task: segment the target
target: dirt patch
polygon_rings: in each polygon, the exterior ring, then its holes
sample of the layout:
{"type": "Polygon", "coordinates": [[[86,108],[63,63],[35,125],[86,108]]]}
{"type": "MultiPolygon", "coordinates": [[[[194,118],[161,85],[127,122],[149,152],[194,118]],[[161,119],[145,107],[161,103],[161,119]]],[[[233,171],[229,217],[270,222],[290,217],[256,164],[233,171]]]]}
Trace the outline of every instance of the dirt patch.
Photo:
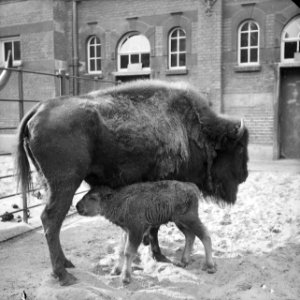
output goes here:
{"type": "MultiPolygon", "coordinates": [[[[0,282],[1,299],[20,299],[23,289],[30,300],[73,299],[223,299],[300,299],[300,288],[298,282],[300,270],[300,217],[299,208],[300,191],[299,186],[300,174],[252,172],[246,183],[240,186],[237,203],[234,207],[223,209],[211,203],[200,203],[199,211],[200,217],[211,232],[215,259],[218,266],[217,274],[208,274],[200,269],[205,259],[202,244],[197,240],[195,244],[191,263],[185,270],[172,264],[158,263],[152,260],[148,247],[140,246],[139,255],[134,265],[133,282],[125,288],[121,283],[119,277],[110,275],[116,257],[115,252],[121,232],[121,230],[101,217],[90,218],[74,217],[68,220],[61,234],[62,244],[67,256],[77,267],[69,271],[78,278],[78,283],[69,287],[61,287],[50,275],[50,264],[46,242],[41,230],[0,244],[1,277],[0,282]]],[[[159,237],[163,252],[174,262],[180,260],[185,238],[172,223],[162,227],[159,233],[159,237]]]]}

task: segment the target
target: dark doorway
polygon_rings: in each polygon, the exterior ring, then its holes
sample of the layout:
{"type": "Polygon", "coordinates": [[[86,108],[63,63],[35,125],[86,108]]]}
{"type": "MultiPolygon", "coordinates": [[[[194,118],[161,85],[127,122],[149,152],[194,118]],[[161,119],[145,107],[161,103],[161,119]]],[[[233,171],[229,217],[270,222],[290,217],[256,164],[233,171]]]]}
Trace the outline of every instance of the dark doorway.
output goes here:
{"type": "Polygon", "coordinates": [[[280,141],[280,158],[289,158],[300,159],[300,68],[282,68],[281,71],[280,102],[279,103],[279,119],[280,141]]]}

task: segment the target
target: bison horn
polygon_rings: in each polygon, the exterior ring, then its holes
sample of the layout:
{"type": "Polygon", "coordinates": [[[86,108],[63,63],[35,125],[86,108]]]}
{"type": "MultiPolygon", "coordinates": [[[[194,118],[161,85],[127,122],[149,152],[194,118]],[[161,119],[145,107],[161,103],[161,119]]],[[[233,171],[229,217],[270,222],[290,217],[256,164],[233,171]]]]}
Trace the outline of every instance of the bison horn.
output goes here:
{"type": "Polygon", "coordinates": [[[237,137],[240,138],[242,137],[245,130],[245,127],[243,118],[241,118],[240,127],[238,129],[237,133],[237,137]]]}

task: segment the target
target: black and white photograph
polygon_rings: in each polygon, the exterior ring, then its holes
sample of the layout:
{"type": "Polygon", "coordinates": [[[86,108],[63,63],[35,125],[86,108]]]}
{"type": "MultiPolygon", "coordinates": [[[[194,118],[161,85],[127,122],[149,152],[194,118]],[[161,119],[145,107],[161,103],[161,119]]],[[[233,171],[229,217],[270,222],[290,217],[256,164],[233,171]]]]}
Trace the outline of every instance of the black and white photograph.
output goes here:
{"type": "Polygon", "coordinates": [[[0,300],[300,300],[300,1],[289,0],[0,0],[0,300]]]}

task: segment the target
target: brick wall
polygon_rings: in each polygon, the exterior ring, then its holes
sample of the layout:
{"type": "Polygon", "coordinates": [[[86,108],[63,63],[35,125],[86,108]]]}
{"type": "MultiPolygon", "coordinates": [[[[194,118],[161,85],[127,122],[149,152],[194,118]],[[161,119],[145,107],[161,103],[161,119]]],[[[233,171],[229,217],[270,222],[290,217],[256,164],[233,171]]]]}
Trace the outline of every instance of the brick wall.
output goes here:
{"type": "Polygon", "coordinates": [[[277,120],[276,107],[278,100],[278,64],[280,61],[280,48],[281,30],[288,21],[288,17],[280,24],[278,21],[278,16],[284,14],[288,10],[293,10],[295,15],[300,12],[299,8],[291,0],[273,1],[242,1],[224,0],[223,21],[223,29],[222,33],[223,43],[222,47],[223,65],[222,83],[223,87],[223,104],[225,113],[244,117],[247,124],[250,130],[250,142],[254,144],[261,144],[275,146],[277,130],[276,124],[277,120]],[[255,70],[249,70],[238,67],[237,62],[237,37],[238,27],[243,20],[253,19],[260,25],[260,66],[255,70]]]}

